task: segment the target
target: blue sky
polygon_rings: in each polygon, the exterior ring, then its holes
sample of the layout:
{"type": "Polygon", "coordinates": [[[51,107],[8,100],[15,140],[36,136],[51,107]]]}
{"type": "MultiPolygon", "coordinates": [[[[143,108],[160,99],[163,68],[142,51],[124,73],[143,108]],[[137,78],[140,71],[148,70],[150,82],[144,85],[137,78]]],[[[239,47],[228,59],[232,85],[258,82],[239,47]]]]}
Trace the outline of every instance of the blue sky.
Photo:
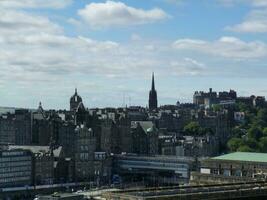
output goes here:
{"type": "Polygon", "coordinates": [[[191,102],[194,91],[199,90],[208,90],[209,86],[219,91],[224,90],[235,89],[241,97],[253,94],[265,96],[267,89],[267,0],[150,0],[146,1],[136,0],[117,1],[83,0],[0,0],[0,68],[0,84],[0,106],[37,107],[40,100],[45,108],[69,108],[69,99],[76,86],[87,107],[93,107],[122,106],[124,95],[126,104],[146,106],[151,82],[151,75],[154,70],[156,77],[156,88],[158,92],[159,104],[174,104],[178,101],[183,102],[191,102]]]}

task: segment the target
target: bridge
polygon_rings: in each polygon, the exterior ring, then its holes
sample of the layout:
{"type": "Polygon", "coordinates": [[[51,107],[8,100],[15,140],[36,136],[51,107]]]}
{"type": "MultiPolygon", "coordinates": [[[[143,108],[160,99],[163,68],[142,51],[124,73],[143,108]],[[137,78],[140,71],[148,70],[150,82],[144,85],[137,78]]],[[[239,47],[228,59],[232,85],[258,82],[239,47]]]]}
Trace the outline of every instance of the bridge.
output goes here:
{"type": "Polygon", "coordinates": [[[259,182],[235,183],[223,184],[188,186],[167,187],[157,188],[151,188],[136,190],[128,190],[113,192],[108,193],[104,194],[104,198],[110,200],[154,200],[158,199],[175,200],[212,200],[241,199],[266,199],[267,195],[267,182],[263,181],[259,182]]]}
{"type": "Polygon", "coordinates": [[[188,182],[190,177],[190,172],[195,162],[194,158],[181,157],[171,156],[167,157],[161,156],[148,157],[144,156],[122,155],[115,155],[115,161],[116,169],[118,169],[118,173],[125,177],[128,175],[129,177],[140,174],[144,177],[145,176],[151,177],[154,176],[159,179],[159,173],[163,174],[170,174],[173,178],[176,183],[180,180],[182,182],[188,182]]]}

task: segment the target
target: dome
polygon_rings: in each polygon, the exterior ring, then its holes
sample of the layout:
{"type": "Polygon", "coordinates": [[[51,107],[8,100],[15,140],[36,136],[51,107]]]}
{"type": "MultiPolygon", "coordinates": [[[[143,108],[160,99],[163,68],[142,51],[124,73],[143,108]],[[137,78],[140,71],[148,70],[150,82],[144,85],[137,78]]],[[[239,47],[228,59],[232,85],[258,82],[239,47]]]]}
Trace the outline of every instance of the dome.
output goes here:
{"type": "Polygon", "coordinates": [[[81,96],[79,96],[77,92],[77,88],[76,87],[74,95],[70,98],[70,102],[82,102],[82,100],[81,96]]]}
{"type": "Polygon", "coordinates": [[[75,112],[75,110],[76,112],[79,106],[82,101],[82,98],[78,95],[77,90],[77,89],[76,87],[74,95],[70,98],[70,110],[75,112]]]}

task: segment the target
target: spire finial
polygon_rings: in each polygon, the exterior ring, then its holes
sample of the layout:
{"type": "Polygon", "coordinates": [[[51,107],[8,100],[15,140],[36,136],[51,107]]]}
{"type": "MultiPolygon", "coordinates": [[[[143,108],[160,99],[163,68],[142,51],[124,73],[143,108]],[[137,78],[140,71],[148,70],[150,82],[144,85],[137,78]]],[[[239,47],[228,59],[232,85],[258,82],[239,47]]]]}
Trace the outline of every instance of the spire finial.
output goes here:
{"type": "Polygon", "coordinates": [[[40,100],[38,110],[39,112],[43,112],[42,104],[40,100]]]}
{"type": "Polygon", "coordinates": [[[155,88],[154,77],[154,71],[152,74],[152,89],[154,92],[155,88]]]}
{"type": "Polygon", "coordinates": [[[75,94],[77,94],[77,86],[75,89],[75,94]]]}

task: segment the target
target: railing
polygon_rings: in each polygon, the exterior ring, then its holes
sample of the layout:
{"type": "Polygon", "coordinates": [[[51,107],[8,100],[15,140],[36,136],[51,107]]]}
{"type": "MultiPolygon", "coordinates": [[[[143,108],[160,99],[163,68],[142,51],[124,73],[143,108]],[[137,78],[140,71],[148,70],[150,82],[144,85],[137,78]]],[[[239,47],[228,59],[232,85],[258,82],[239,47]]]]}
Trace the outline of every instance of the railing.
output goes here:
{"type": "Polygon", "coordinates": [[[245,198],[262,197],[267,196],[267,183],[263,181],[257,181],[259,182],[237,183],[227,184],[207,185],[202,186],[200,185],[196,186],[165,188],[151,188],[140,190],[131,191],[123,192],[119,192],[109,193],[105,195],[106,198],[112,200],[118,199],[122,200],[151,199],[166,199],[170,200],[179,199],[183,200],[186,199],[213,200],[228,199],[245,198]]]}

